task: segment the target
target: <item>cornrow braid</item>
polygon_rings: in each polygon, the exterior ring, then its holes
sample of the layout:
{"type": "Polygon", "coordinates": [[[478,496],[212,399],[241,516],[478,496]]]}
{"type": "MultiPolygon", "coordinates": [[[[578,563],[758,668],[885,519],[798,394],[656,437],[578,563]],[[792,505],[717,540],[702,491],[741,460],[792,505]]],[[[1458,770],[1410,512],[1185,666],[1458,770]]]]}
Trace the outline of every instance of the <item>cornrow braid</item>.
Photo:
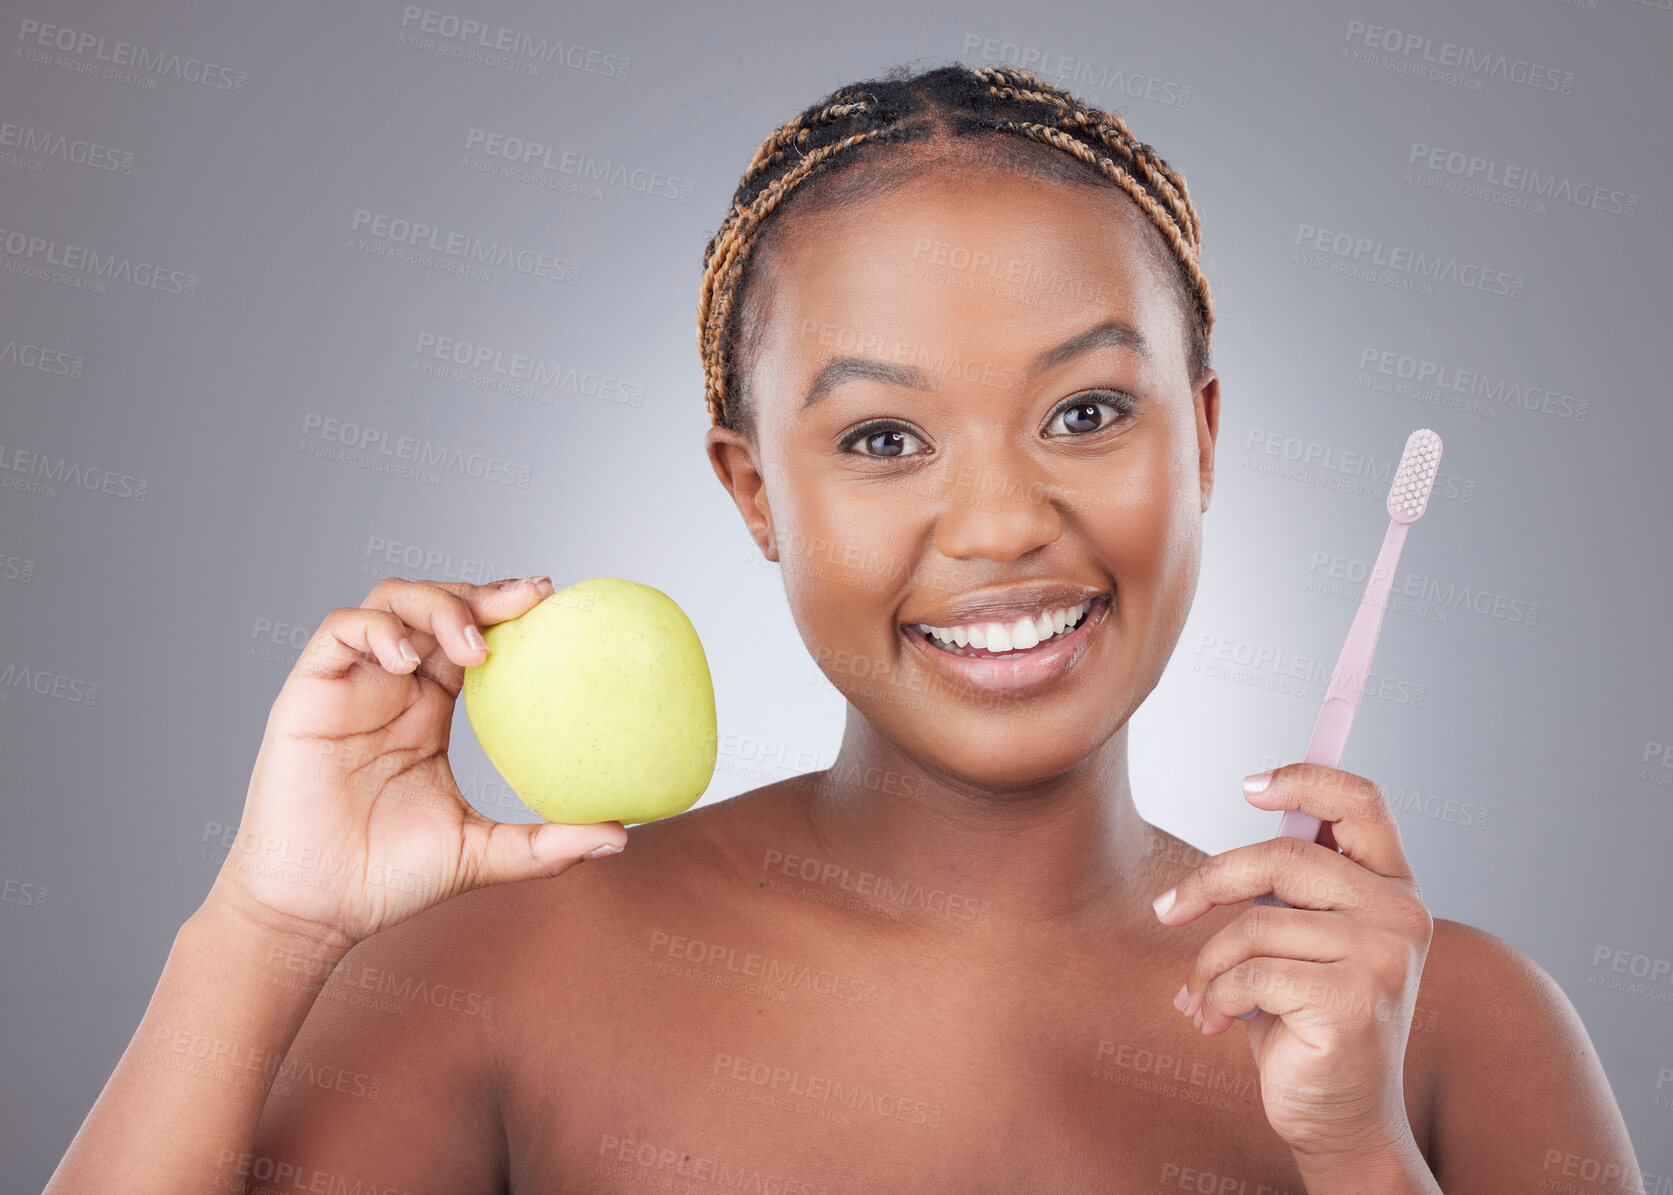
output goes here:
{"type": "Polygon", "coordinates": [[[710,423],[736,428],[753,420],[739,392],[737,304],[749,278],[747,265],[770,220],[794,196],[799,207],[836,206],[849,194],[875,190],[912,168],[911,156],[890,152],[889,145],[961,141],[994,136],[1022,138],[1057,150],[1098,181],[1111,181],[1129,195],[1160,233],[1174,259],[1181,283],[1191,300],[1190,370],[1194,379],[1206,365],[1214,317],[1209,281],[1200,266],[1201,224],[1183,179],[1148,145],[1136,139],[1120,115],[1083,104],[1068,93],[1020,67],[970,67],[954,64],[911,75],[901,66],[878,79],[846,84],[780,126],[759,146],[735,192],[726,218],[705,246],[697,325],[710,423]],[[844,189],[830,180],[864,163],[878,163],[879,171],[860,174],[844,189]]]}

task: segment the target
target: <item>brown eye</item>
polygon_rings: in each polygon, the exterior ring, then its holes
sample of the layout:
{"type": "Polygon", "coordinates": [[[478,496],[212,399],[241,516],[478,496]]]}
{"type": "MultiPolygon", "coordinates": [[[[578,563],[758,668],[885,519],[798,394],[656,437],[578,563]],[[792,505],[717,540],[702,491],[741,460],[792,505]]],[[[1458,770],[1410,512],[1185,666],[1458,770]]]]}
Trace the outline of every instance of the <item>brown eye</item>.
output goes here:
{"type": "Polygon", "coordinates": [[[1059,434],[1082,435],[1101,430],[1131,415],[1131,405],[1112,396],[1113,400],[1084,400],[1061,407],[1048,425],[1047,435],[1059,434]],[[1060,423],[1063,428],[1063,432],[1052,432],[1060,423]]]}
{"type": "Polygon", "coordinates": [[[859,444],[866,449],[857,454],[885,458],[919,454],[909,449],[909,444],[917,444],[921,447],[923,442],[914,434],[898,427],[890,426],[871,429],[861,429],[849,437],[845,446],[850,452],[859,444]]]}

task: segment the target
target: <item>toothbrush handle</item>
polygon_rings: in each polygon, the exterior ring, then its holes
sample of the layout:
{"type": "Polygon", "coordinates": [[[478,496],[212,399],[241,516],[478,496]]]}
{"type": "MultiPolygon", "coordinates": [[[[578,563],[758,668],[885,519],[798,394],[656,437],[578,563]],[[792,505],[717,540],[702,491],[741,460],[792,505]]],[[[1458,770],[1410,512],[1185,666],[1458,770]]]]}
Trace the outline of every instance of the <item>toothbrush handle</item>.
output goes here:
{"type": "MultiPolygon", "coordinates": [[[[1369,672],[1393,578],[1409,525],[1391,518],[1382,545],[1339,656],[1304,756],[1304,762],[1338,768],[1369,672]]],[[[1297,810],[1285,810],[1276,836],[1298,837],[1314,842],[1321,824],[1317,818],[1297,810]]],[[[1269,902],[1289,907],[1275,897],[1269,902]]]]}
{"type": "MultiPolygon", "coordinates": [[[[1304,762],[1336,768],[1340,763],[1372,660],[1394,574],[1409,525],[1392,518],[1334,670],[1304,757],[1304,762]]],[[[1321,820],[1299,810],[1285,810],[1275,837],[1294,837],[1316,842],[1321,820]]],[[[1287,908],[1292,906],[1270,892],[1256,897],[1253,904],[1287,908]]],[[[1250,1020],[1261,1010],[1257,1009],[1239,1015],[1237,1019],[1250,1020]]]]}

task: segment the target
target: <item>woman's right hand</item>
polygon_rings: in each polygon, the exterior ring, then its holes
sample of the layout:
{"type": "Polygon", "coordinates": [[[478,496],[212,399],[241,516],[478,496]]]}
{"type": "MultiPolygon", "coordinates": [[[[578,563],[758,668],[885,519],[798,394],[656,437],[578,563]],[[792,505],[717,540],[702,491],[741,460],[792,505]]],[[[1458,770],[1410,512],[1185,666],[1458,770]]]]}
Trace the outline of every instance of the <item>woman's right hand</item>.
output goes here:
{"type": "Polygon", "coordinates": [[[360,607],[334,609],[305,647],[269,713],[238,831],[209,896],[267,929],[319,935],[347,947],[432,905],[477,886],[558,874],[602,844],[624,847],[628,833],[618,820],[583,825],[498,823],[469,807],[455,781],[446,755],[455,706],[467,667],[488,659],[477,629],[520,616],[554,591],[544,577],[486,585],[388,578],[377,584],[360,607]]]}

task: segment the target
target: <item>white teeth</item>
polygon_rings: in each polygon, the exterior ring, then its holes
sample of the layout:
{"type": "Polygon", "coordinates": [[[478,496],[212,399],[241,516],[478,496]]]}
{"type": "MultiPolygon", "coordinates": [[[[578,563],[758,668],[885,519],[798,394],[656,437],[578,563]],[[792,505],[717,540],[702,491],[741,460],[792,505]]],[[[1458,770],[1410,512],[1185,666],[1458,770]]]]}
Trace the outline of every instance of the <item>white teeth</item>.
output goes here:
{"type": "Polygon", "coordinates": [[[1034,618],[1021,618],[1009,625],[993,622],[941,628],[921,623],[917,625],[928,635],[942,643],[997,652],[1028,650],[1049,639],[1066,633],[1080,623],[1091,603],[1089,599],[1074,606],[1046,610],[1034,618]]]}

